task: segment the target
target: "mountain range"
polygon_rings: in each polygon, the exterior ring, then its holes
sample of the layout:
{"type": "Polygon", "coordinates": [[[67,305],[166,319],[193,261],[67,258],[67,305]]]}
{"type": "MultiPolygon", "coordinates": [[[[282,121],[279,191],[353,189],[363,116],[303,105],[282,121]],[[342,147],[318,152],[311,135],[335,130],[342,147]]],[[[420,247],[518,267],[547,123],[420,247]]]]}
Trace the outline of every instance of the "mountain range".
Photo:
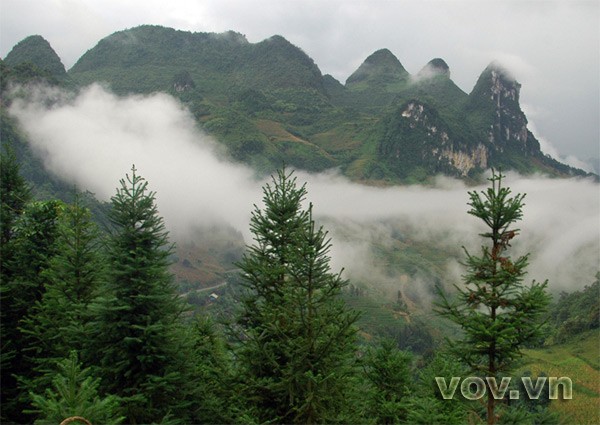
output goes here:
{"type": "Polygon", "coordinates": [[[481,74],[471,93],[465,93],[452,81],[450,68],[442,58],[433,59],[412,76],[389,50],[383,48],[370,55],[343,84],[330,75],[323,75],[313,60],[299,48],[277,35],[257,43],[250,43],[244,35],[232,31],[220,34],[187,32],[158,26],[142,26],[110,34],[89,50],[67,71],[49,43],[42,36],[30,36],[16,45],[2,61],[3,87],[11,80],[20,81],[36,78],[73,89],[97,82],[107,84],[117,94],[168,92],[186,105],[202,129],[224,144],[233,159],[249,164],[260,172],[269,173],[284,163],[311,171],[320,171],[334,167],[353,180],[375,184],[427,182],[433,175],[442,174],[475,181],[489,167],[515,170],[524,173],[542,172],[554,176],[586,176],[586,172],[561,163],[543,153],[537,140],[527,127],[527,119],[519,104],[520,85],[500,63],[492,62],[481,74]]]}

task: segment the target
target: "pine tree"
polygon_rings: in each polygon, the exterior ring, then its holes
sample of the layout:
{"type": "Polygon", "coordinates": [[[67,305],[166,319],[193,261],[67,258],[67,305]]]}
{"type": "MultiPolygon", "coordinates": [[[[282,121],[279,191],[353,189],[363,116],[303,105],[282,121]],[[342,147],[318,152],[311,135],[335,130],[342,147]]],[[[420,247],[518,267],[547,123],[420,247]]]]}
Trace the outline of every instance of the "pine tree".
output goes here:
{"type": "Polygon", "coordinates": [[[30,201],[30,188],[20,174],[20,168],[13,152],[6,148],[4,152],[0,153],[0,372],[1,376],[0,421],[7,419],[7,415],[12,415],[11,411],[16,392],[16,382],[12,374],[16,368],[17,340],[18,331],[16,328],[20,317],[15,307],[10,289],[13,274],[9,265],[13,263],[15,224],[23,212],[26,204],[30,201]]]}
{"type": "Polygon", "coordinates": [[[189,340],[193,342],[189,362],[194,366],[189,376],[193,383],[190,387],[191,392],[188,398],[192,401],[190,408],[190,423],[233,423],[238,412],[235,411],[240,394],[232,391],[234,380],[230,359],[226,350],[226,344],[213,322],[209,317],[197,316],[188,328],[190,335],[189,340]]]}
{"type": "Polygon", "coordinates": [[[37,301],[21,324],[21,332],[27,337],[29,347],[24,351],[34,366],[36,373],[28,383],[29,391],[37,391],[41,388],[47,388],[54,374],[56,362],[64,358],[65,353],[74,350],[80,354],[89,346],[89,324],[92,318],[90,308],[93,300],[97,295],[103,276],[104,263],[100,251],[100,242],[98,228],[92,220],[90,211],[81,205],[81,197],[76,194],[74,204],[65,206],[59,220],[56,239],[57,253],[50,261],[47,269],[43,273],[45,289],[41,299],[37,301]]]}
{"type": "Polygon", "coordinates": [[[250,412],[257,420],[290,423],[313,423],[340,420],[348,404],[349,379],[353,373],[352,364],[356,347],[354,325],[358,316],[348,310],[338,295],[347,282],[338,274],[331,274],[328,255],[331,245],[325,230],[316,227],[312,217],[312,205],[303,210],[302,203],[307,193],[305,186],[297,187],[296,178],[282,170],[263,188],[264,211],[255,206],[250,222],[255,244],[249,247],[240,264],[244,284],[249,292],[243,303],[243,312],[239,320],[243,336],[239,354],[245,391],[250,402],[250,412]]]}
{"type": "Polygon", "coordinates": [[[2,393],[6,401],[2,406],[3,415],[14,420],[23,420],[22,411],[28,404],[27,388],[23,385],[17,383],[16,376],[23,382],[34,376],[34,365],[26,354],[32,344],[27,335],[22,332],[21,327],[23,322],[31,313],[44,292],[44,271],[48,269],[51,260],[57,252],[56,242],[57,224],[64,205],[58,201],[36,201],[27,204],[13,227],[14,234],[10,242],[10,259],[6,266],[8,279],[3,284],[7,290],[3,292],[2,318],[3,332],[3,351],[11,352],[10,361],[2,367],[2,393]]]}
{"type": "Polygon", "coordinates": [[[163,220],[159,215],[155,202],[155,193],[148,190],[148,183],[138,175],[134,166],[131,174],[121,180],[116,195],[111,198],[112,206],[109,217],[114,228],[107,243],[108,273],[104,297],[100,299],[96,308],[98,317],[96,341],[96,361],[102,380],[101,390],[105,393],[114,394],[122,398],[124,408],[123,413],[128,423],[147,423],[160,420],[169,414],[179,415],[185,378],[185,352],[180,318],[183,308],[169,270],[169,259],[172,249],[163,220]]]}
{"type": "Polygon", "coordinates": [[[39,425],[46,424],[57,424],[68,418],[75,417],[82,418],[93,424],[117,424],[122,422],[124,418],[117,415],[120,400],[112,394],[102,398],[98,395],[99,379],[92,377],[89,368],[82,369],[75,351],[71,351],[69,357],[57,362],[57,370],[50,385],[42,393],[30,393],[34,409],[30,411],[40,418],[34,422],[39,425]]]}
{"type": "MultiPolygon", "coordinates": [[[[29,186],[20,174],[20,167],[13,152],[7,148],[0,155],[0,248],[2,251],[0,258],[0,266],[4,265],[10,252],[7,248],[7,245],[12,238],[14,231],[14,224],[23,211],[24,207],[31,198],[31,192],[29,186]]],[[[3,272],[5,267],[0,267],[3,272]]]]}
{"type": "Polygon", "coordinates": [[[435,425],[461,425],[470,423],[468,419],[473,409],[457,390],[452,399],[444,399],[436,381],[435,377],[444,377],[448,383],[454,377],[467,376],[468,372],[465,365],[461,363],[459,359],[447,352],[437,351],[433,358],[423,367],[419,369],[413,395],[408,401],[406,422],[410,424],[435,425]]]}
{"type": "MultiPolygon", "coordinates": [[[[540,319],[550,301],[545,289],[548,282],[541,283],[533,282],[530,287],[522,284],[528,263],[528,254],[513,261],[506,253],[513,238],[518,235],[519,230],[510,227],[521,219],[524,195],[519,194],[513,197],[509,188],[502,186],[503,175],[494,173],[490,179],[491,187],[480,193],[470,192],[469,214],[481,219],[489,230],[480,235],[490,241],[492,247],[482,246],[481,256],[470,255],[465,248],[467,273],[464,277],[465,284],[464,288],[457,287],[457,300],[452,302],[440,291],[441,300],[437,311],[459,325],[465,333],[464,339],[451,343],[454,353],[482,378],[493,377],[500,383],[500,373],[508,371],[526,343],[539,335],[541,326],[540,319]]],[[[496,424],[495,400],[488,382],[487,387],[487,424],[496,424]]]]}
{"type": "Polygon", "coordinates": [[[413,378],[411,369],[412,357],[410,353],[398,350],[396,344],[391,340],[383,340],[378,346],[367,350],[362,360],[363,366],[367,380],[370,384],[369,401],[369,418],[375,419],[377,424],[394,424],[405,420],[407,416],[408,398],[412,389],[413,378]]]}

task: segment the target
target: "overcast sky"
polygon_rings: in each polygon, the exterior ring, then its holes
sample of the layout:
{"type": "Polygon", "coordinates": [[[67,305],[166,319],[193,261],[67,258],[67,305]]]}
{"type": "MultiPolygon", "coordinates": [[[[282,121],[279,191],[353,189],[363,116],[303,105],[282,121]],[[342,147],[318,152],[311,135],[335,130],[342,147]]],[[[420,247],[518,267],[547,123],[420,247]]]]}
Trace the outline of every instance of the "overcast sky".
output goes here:
{"type": "Polygon", "coordinates": [[[469,93],[481,72],[493,60],[497,60],[510,69],[522,85],[521,104],[530,122],[530,128],[541,140],[544,151],[564,157],[575,156],[582,160],[600,156],[600,2],[596,0],[527,1],[461,0],[435,1],[293,0],[0,0],[0,55],[3,59],[15,43],[30,35],[39,34],[48,40],[68,69],[101,39],[116,31],[144,24],[155,24],[197,32],[220,32],[232,30],[245,34],[250,42],[257,42],[278,33],[307,53],[325,74],[331,74],[342,82],[374,51],[384,47],[391,50],[410,73],[416,73],[432,58],[441,57],[449,64],[454,82],[469,93]]]}

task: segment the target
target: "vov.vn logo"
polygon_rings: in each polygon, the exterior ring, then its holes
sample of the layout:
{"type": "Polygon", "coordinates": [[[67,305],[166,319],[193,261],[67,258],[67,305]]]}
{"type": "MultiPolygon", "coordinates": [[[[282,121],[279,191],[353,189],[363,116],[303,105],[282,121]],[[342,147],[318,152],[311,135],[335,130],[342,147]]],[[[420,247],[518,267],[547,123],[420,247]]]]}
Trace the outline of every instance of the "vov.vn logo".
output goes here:
{"type": "MultiPolygon", "coordinates": [[[[480,377],[466,377],[461,381],[461,377],[451,377],[449,384],[444,377],[436,377],[435,379],[441,394],[444,399],[453,399],[460,384],[460,392],[465,399],[472,400],[476,400],[482,398],[487,393],[488,388],[494,398],[499,400],[504,399],[508,390],[511,381],[511,377],[502,377],[499,385],[496,377],[485,377],[485,381],[480,377]]],[[[535,384],[531,377],[522,377],[521,380],[527,396],[530,399],[539,399],[547,382],[549,389],[548,395],[549,399],[559,399],[559,389],[562,389],[562,399],[572,399],[572,382],[570,378],[566,377],[546,377],[542,376],[535,379],[535,384]]],[[[509,399],[518,399],[525,395],[518,390],[509,390],[509,399]]]]}

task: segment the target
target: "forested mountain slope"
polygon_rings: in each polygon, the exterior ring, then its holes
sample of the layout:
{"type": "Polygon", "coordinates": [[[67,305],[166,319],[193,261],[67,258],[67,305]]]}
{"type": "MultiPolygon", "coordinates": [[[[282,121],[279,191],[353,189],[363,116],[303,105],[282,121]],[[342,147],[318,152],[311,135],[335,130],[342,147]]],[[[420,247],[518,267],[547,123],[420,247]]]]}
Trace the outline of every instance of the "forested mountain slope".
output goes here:
{"type": "MultiPolygon", "coordinates": [[[[413,76],[389,50],[381,49],[369,56],[343,84],[328,75],[323,75],[314,61],[299,48],[277,35],[257,43],[251,43],[241,34],[230,31],[222,34],[185,32],[157,26],[141,26],[109,35],[85,53],[68,72],[68,79],[78,86],[101,82],[119,94],[167,92],[180,99],[191,111],[202,128],[226,146],[232,158],[252,165],[260,172],[270,172],[283,163],[315,172],[336,166],[354,180],[387,183],[425,181],[437,173],[473,180],[489,166],[516,170],[522,173],[542,172],[556,176],[583,175],[587,173],[557,162],[541,152],[538,142],[527,128],[527,119],[519,104],[520,85],[499,63],[492,63],[484,71],[470,94],[464,93],[451,79],[451,70],[442,58],[434,58],[413,76]]],[[[65,80],[55,53],[43,37],[33,36],[18,44],[6,58],[6,65],[13,68],[29,62],[61,81],[65,80]]]]}

